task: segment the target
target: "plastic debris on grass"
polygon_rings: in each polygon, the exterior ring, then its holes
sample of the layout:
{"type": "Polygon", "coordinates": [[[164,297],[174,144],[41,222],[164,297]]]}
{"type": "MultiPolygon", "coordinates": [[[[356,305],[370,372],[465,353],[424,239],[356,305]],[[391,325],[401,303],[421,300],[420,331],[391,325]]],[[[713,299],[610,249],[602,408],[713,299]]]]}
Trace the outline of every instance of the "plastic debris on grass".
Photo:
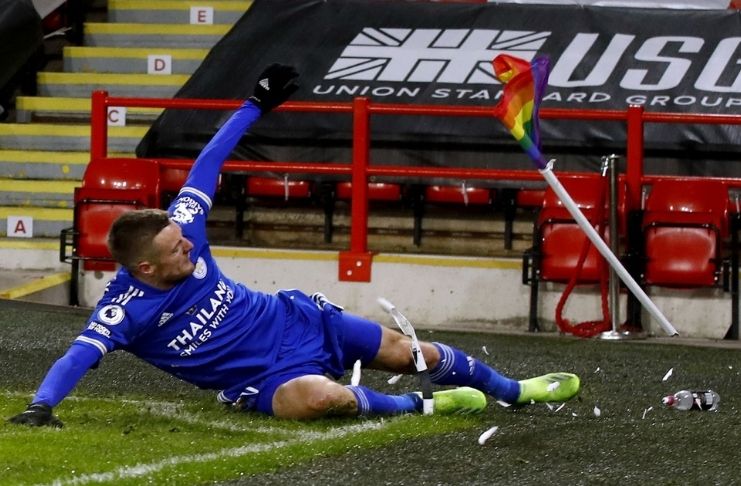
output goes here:
{"type": "Polygon", "coordinates": [[[387,380],[388,384],[395,384],[401,379],[403,375],[402,374],[398,374],[391,377],[387,380]]]}
{"type": "Polygon", "coordinates": [[[560,411],[566,404],[564,403],[562,403],[557,407],[553,404],[547,402],[545,403],[549,410],[550,411],[555,413],[560,411]]]}
{"type": "Polygon", "coordinates": [[[665,382],[672,376],[673,372],[673,368],[670,368],[666,373],[662,379],[662,382],[665,382]]]}
{"type": "Polygon", "coordinates": [[[501,406],[505,408],[506,408],[513,406],[509,403],[502,400],[496,400],[496,403],[501,406]]]}
{"type": "Polygon", "coordinates": [[[594,409],[593,407],[593,412],[596,418],[601,416],[601,411],[599,407],[595,403],[594,409]]]}
{"type": "Polygon", "coordinates": [[[352,386],[356,386],[360,383],[361,373],[361,367],[362,365],[360,360],[356,360],[356,361],[353,366],[353,369],[351,377],[351,384],[352,386]]]}
{"type": "Polygon", "coordinates": [[[488,356],[490,354],[487,349],[486,346],[482,346],[482,350],[484,354],[488,356]]]}
{"type": "Polygon", "coordinates": [[[483,446],[489,438],[497,432],[498,428],[498,426],[493,426],[480,435],[478,439],[478,443],[483,446]]]}
{"type": "Polygon", "coordinates": [[[647,407],[649,408],[644,409],[642,416],[642,419],[646,419],[645,418],[647,414],[647,413],[653,410],[653,407],[651,406],[647,407]]]}

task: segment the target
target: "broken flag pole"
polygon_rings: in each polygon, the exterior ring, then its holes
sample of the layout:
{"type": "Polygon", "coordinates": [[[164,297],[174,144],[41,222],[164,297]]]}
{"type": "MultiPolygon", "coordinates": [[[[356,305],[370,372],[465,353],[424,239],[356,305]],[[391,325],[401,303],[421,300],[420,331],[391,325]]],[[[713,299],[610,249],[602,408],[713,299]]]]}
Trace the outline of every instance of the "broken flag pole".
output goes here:
{"type": "Polygon", "coordinates": [[[592,243],[642,305],[670,336],[679,335],[676,330],[624,267],[590,223],[560,182],[553,170],[554,160],[547,161],[540,150],[538,109],[546,87],[549,67],[548,58],[536,57],[531,63],[519,58],[503,54],[496,57],[493,61],[494,70],[497,77],[504,85],[504,93],[502,99],[495,108],[495,114],[502,122],[532,160],[543,177],[592,243]]]}

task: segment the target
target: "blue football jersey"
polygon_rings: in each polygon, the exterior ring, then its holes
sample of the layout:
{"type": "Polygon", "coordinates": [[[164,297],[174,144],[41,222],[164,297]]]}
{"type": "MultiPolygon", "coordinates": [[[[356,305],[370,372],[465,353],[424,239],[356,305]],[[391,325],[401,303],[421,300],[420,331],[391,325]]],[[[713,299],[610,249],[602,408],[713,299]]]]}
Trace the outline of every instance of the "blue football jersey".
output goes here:
{"type": "Polygon", "coordinates": [[[227,388],[234,384],[236,373],[242,378],[258,375],[274,363],[284,330],[287,310],[281,298],[249,290],[223,274],[212,257],[205,235],[205,221],[208,203],[185,188],[169,209],[172,220],[181,225],[184,236],[192,242],[191,259],[196,265],[193,274],[170,290],[164,291],[149,286],[131,276],[123,267],[110,283],[89,320],[87,327],[76,340],[95,346],[103,354],[118,349],[124,349],[152,364],[198,386],[209,388],[227,388]]]}
{"type": "Polygon", "coordinates": [[[123,267],[108,284],[104,294],[87,322],[87,327],[76,339],[76,343],[95,347],[102,355],[118,349],[126,350],[153,365],[199,387],[225,391],[225,396],[233,401],[246,386],[259,388],[259,383],[272,373],[309,363],[328,363],[328,372],[337,376],[342,374],[341,366],[332,366],[337,360],[336,337],[327,338],[321,310],[305,295],[297,291],[281,291],[273,295],[251,290],[223,274],[212,256],[206,235],[206,222],[221,165],[244,130],[259,113],[247,103],[231,118],[199,156],[184,186],[169,208],[170,219],[180,226],[184,235],[194,246],[189,255],[196,268],[191,275],[171,289],[164,291],[150,286],[136,279],[123,267]]]}

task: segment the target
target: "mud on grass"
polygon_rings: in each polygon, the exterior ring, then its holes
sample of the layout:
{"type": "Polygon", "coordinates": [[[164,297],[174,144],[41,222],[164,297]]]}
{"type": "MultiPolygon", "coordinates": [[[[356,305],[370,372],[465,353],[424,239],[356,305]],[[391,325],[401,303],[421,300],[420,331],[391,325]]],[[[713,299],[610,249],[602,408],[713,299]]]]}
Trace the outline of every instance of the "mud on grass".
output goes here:
{"type": "MultiPolygon", "coordinates": [[[[229,412],[214,403],[214,394],[190,387],[124,353],[113,353],[82,381],[72,396],[55,410],[68,425],[61,431],[22,429],[3,423],[0,427],[0,484],[18,484],[85,477],[89,483],[101,483],[111,476],[90,476],[95,472],[126,471],[126,465],[159,463],[175,456],[184,461],[154,474],[109,482],[136,484],[148,480],[161,484],[431,484],[735,484],[741,476],[741,467],[735,456],[741,445],[739,402],[741,384],[739,350],[639,342],[605,342],[552,336],[422,332],[419,337],[456,345],[508,375],[522,378],[553,371],[574,371],[583,379],[581,395],[560,409],[540,404],[514,410],[500,407],[492,400],[485,413],[475,417],[438,418],[412,417],[381,420],[330,420],[304,424],[229,412]],[[719,413],[677,412],[661,408],[661,397],[682,388],[712,388],[722,396],[719,413]],[[209,452],[267,443],[275,455],[258,451],[201,462],[193,459],[209,452]],[[35,476],[31,471],[53,461],[66,461],[62,470],[47,471],[53,475],[35,476]],[[274,445],[311,432],[318,439],[279,447],[274,445]],[[480,434],[495,425],[500,429],[482,446],[477,441],[480,434]],[[73,464],[74,456],[99,455],[100,462],[73,464]],[[128,460],[120,449],[129,442],[138,448],[128,460]],[[670,368],[674,370],[668,381],[661,381],[670,368]],[[171,416],[162,410],[174,406],[171,416]],[[10,477],[7,471],[22,471],[10,477]]],[[[82,327],[87,312],[0,302],[0,411],[4,417],[20,412],[53,361],[60,356],[82,327]]],[[[388,385],[388,373],[364,372],[362,383],[390,393],[401,393],[417,387],[412,376],[388,385]]]]}

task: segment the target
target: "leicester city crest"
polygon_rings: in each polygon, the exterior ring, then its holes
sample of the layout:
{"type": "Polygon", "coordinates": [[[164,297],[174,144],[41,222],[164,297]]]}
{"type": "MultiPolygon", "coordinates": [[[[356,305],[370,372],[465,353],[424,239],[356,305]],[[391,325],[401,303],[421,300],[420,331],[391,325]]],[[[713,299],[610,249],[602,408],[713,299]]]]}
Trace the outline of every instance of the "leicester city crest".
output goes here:
{"type": "Polygon", "coordinates": [[[198,279],[202,279],[206,277],[207,273],[207,266],[205,261],[203,257],[199,257],[195,265],[195,268],[192,275],[198,279]]]}

